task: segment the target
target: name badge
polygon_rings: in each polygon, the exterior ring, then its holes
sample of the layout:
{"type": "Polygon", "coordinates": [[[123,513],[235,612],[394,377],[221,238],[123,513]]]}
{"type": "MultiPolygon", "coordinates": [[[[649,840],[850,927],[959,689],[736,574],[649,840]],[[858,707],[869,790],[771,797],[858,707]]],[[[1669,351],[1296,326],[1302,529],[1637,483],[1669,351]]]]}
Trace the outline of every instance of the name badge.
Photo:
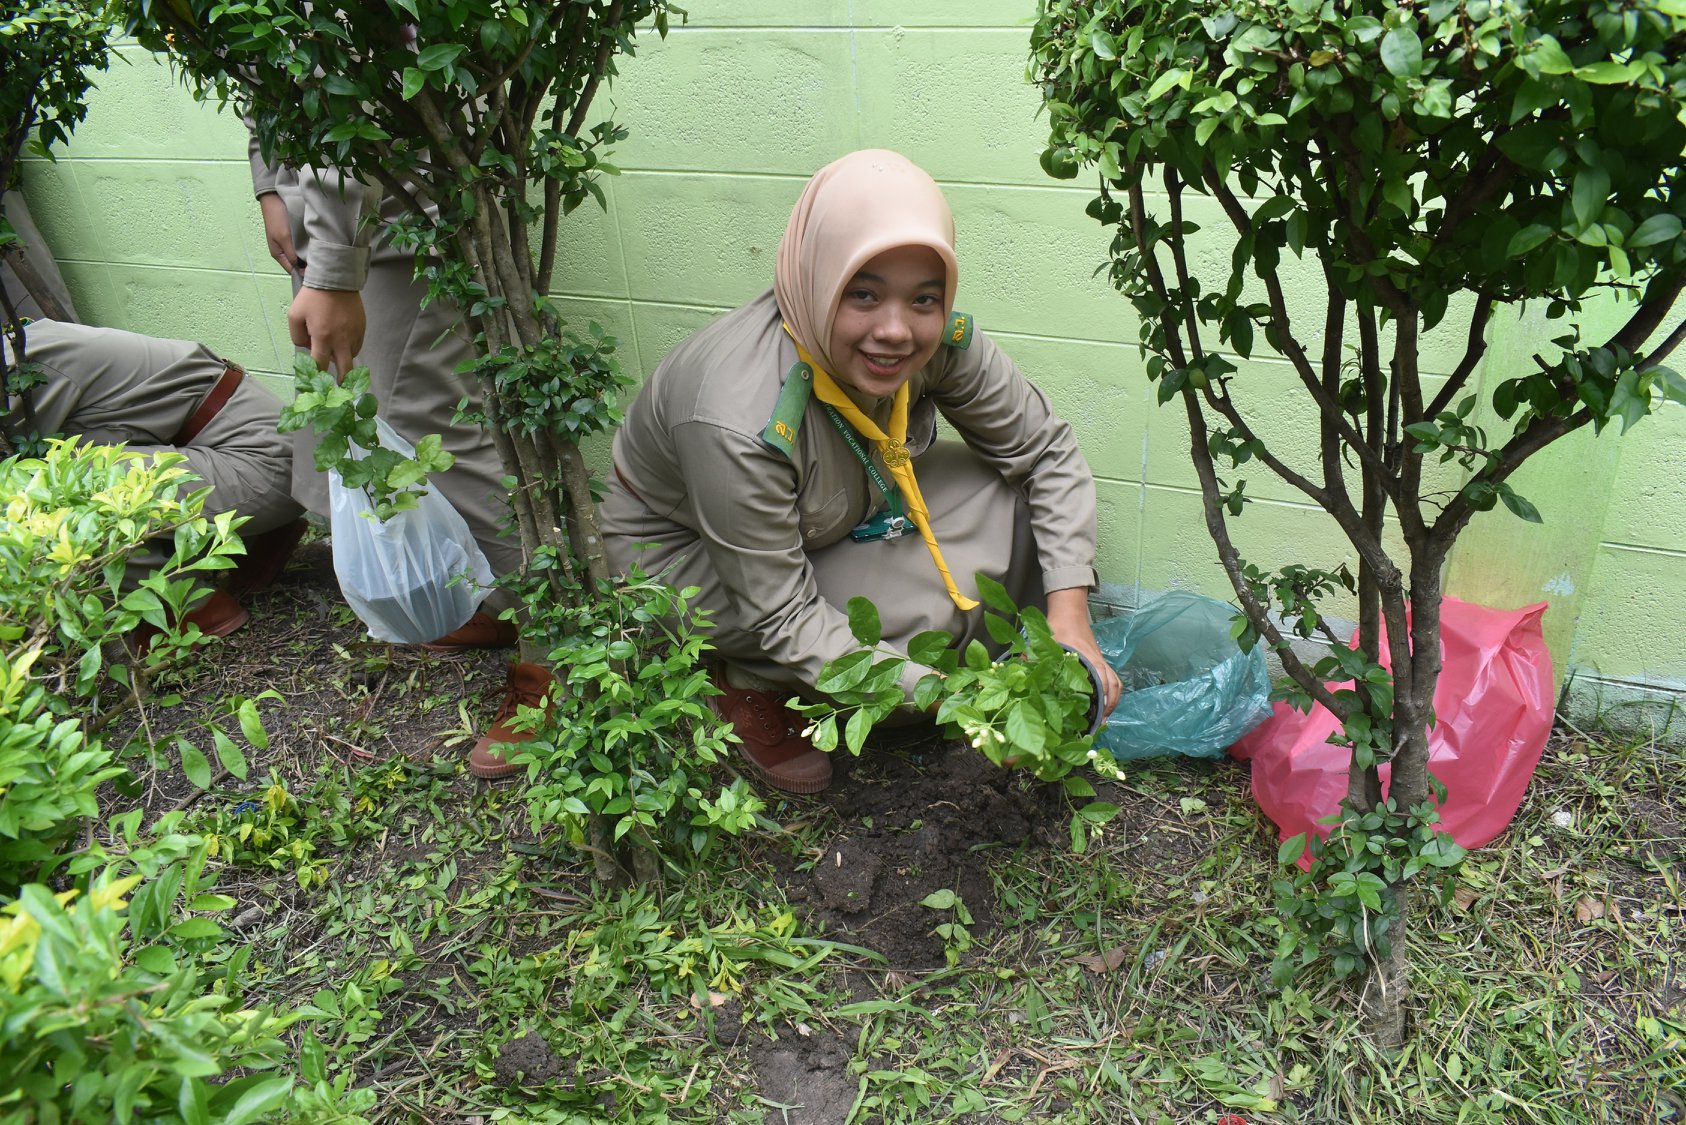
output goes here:
{"type": "Polygon", "coordinates": [[[906,516],[891,515],[887,510],[873,514],[850,531],[851,538],[858,542],[866,542],[898,538],[905,533],[908,523],[906,516]]]}

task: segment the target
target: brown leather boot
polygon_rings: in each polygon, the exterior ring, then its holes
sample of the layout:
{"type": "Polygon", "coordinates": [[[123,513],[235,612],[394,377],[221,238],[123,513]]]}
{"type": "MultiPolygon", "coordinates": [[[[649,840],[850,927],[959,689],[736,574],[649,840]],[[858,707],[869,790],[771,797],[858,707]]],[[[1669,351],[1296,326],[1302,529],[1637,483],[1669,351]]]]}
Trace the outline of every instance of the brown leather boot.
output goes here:
{"type": "Polygon", "coordinates": [[[710,698],[720,716],[731,724],[741,743],[740,749],[752,772],[773,787],[793,794],[813,794],[825,790],[832,780],[831,756],[815,748],[801,733],[801,716],[784,705],[793,693],[767,692],[731,687],[722,671],[717,670],[711,679],[723,694],[710,698]]]}
{"type": "MultiPolygon", "coordinates": [[[[197,625],[203,637],[226,637],[245,625],[249,619],[249,612],[231,595],[221,589],[213,589],[209,597],[187,612],[183,618],[183,627],[188,624],[197,625]]],[[[138,651],[146,652],[162,633],[159,629],[145,621],[136,626],[131,635],[132,642],[138,651]]]]}
{"type": "Polygon", "coordinates": [[[430,651],[447,653],[475,649],[509,648],[517,643],[518,631],[514,622],[498,619],[477,610],[464,625],[448,634],[433,641],[423,643],[421,647],[430,651]]]}
{"type": "Polygon", "coordinates": [[[561,684],[547,668],[537,664],[510,663],[505,695],[491,725],[473,746],[468,757],[468,770],[476,777],[492,780],[508,777],[524,767],[505,761],[504,753],[531,739],[532,732],[516,730],[513,725],[520,706],[537,707],[542,703],[549,709],[549,699],[561,692],[561,684]]]}

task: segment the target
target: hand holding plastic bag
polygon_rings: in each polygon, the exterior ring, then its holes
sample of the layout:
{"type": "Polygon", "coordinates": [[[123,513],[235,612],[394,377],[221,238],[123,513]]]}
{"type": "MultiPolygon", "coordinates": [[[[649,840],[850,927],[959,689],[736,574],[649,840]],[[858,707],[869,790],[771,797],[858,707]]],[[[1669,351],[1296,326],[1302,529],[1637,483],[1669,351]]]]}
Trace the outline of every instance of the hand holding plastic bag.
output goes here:
{"type": "Polygon", "coordinates": [[[1130,617],[1099,620],[1094,629],[1103,654],[1123,681],[1124,692],[1096,740],[1120,761],[1176,754],[1202,758],[1222,758],[1226,747],[1271,716],[1270,686],[1262,649],[1243,653],[1231,635],[1231,622],[1237,612],[1231,605],[1190,593],[1173,592],[1152,600],[1130,617]]]}
{"type": "MultiPolygon", "coordinates": [[[[376,519],[369,497],[360,489],[347,487],[337,471],[329,471],[330,522],[336,575],[346,600],[374,639],[396,643],[426,643],[460,628],[474,612],[494,580],[492,569],[461,516],[437,488],[423,490],[417,505],[383,522],[376,519]]],[[[376,421],[380,445],[410,457],[415,450],[382,419],[376,421]]],[[[368,455],[354,444],[349,455],[357,461],[368,455]]]]}

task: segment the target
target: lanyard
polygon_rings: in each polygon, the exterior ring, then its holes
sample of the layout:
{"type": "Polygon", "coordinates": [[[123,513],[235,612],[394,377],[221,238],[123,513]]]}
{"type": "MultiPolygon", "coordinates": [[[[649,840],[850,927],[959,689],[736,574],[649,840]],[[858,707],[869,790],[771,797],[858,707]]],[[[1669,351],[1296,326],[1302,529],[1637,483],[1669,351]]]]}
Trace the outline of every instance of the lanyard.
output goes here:
{"type": "Polygon", "coordinates": [[[861,444],[854,430],[832,405],[821,403],[828,416],[851,450],[864,467],[870,479],[885,498],[892,516],[899,517],[904,515],[898,493],[883,477],[876,465],[861,444]]]}

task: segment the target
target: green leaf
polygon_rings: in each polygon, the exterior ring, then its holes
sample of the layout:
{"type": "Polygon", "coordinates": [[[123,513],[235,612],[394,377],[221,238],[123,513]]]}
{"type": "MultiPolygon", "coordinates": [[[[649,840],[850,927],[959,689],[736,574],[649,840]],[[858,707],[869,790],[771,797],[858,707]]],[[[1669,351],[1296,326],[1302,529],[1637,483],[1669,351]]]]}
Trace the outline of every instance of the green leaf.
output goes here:
{"type": "Polygon", "coordinates": [[[846,725],[844,733],[844,742],[851,753],[858,757],[863,749],[865,739],[870,732],[873,724],[868,709],[863,707],[853,714],[846,725]]]}
{"type": "Polygon", "coordinates": [[[293,1086],[293,1079],[289,1076],[274,1076],[254,1075],[230,1084],[230,1088],[235,1088],[240,1083],[251,1083],[239,1088],[239,1098],[221,1120],[221,1125],[245,1125],[258,1120],[281,1106],[285,1101],[293,1086]]]}
{"type": "Polygon", "coordinates": [[[1300,858],[1304,855],[1307,845],[1307,834],[1299,833],[1282,841],[1279,845],[1277,853],[1277,862],[1281,865],[1297,864],[1300,858]]]}
{"type": "Polygon", "coordinates": [[[212,732],[215,751],[221,766],[237,779],[244,780],[248,773],[247,761],[238,746],[221,730],[213,728],[212,732]]]}
{"type": "Polygon", "coordinates": [[[197,747],[178,737],[177,746],[184,772],[192,784],[202,790],[209,788],[211,781],[211,769],[205,756],[197,747]]]}
{"type": "Polygon", "coordinates": [[[1005,587],[982,572],[978,572],[974,576],[980,598],[987,605],[1010,618],[1017,615],[1018,608],[1006,591],[1005,587]]]}
{"type": "Polygon", "coordinates": [[[256,703],[250,699],[242,699],[237,709],[237,717],[244,736],[256,749],[267,749],[269,745],[268,736],[263,727],[256,703]]]}
{"type": "Polygon", "coordinates": [[[1646,66],[1643,62],[1620,63],[1610,60],[1604,60],[1574,69],[1574,77],[1589,83],[1607,85],[1624,83],[1643,74],[1646,66]]]}
{"type": "Polygon", "coordinates": [[[1499,496],[1505,507],[1518,517],[1527,522],[1538,524],[1543,524],[1542,518],[1535,505],[1506,486],[1499,489],[1499,496]]]}
{"type": "Polygon", "coordinates": [[[206,939],[220,937],[224,931],[216,922],[205,918],[189,918],[178,922],[171,926],[168,932],[172,935],[184,939],[206,939]]]}
{"type": "Polygon", "coordinates": [[[159,976],[167,976],[175,973],[180,969],[170,950],[161,946],[149,946],[136,953],[134,959],[135,964],[144,970],[159,976]]]}
{"type": "Polygon", "coordinates": [[[1578,222],[1584,226],[1593,222],[1601,215],[1609,195],[1611,186],[1610,175],[1602,166],[1584,166],[1575,177],[1571,200],[1573,212],[1578,222]]]}
{"type": "Polygon", "coordinates": [[[1023,701],[1013,704],[1007,712],[1004,733],[1009,743],[1024,753],[1034,756],[1041,756],[1047,745],[1048,729],[1044,719],[1023,701]]]}
{"type": "Polygon", "coordinates": [[[927,666],[935,666],[948,651],[953,639],[949,633],[938,630],[930,630],[916,634],[908,644],[907,649],[910,659],[919,664],[927,666]]]}
{"type": "Polygon", "coordinates": [[[424,88],[426,81],[426,72],[414,67],[406,67],[402,73],[402,81],[401,96],[404,101],[409,101],[424,88]]]}
{"type": "Polygon", "coordinates": [[[1410,26],[1401,26],[1393,29],[1384,36],[1380,49],[1380,57],[1384,67],[1397,77],[1417,77],[1422,69],[1422,43],[1415,31],[1410,26]]]}
{"type": "Polygon", "coordinates": [[[955,892],[950,889],[944,888],[933,892],[920,901],[922,906],[937,910],[952,910],[957,900],[955,892]]]}
{"type": "Polygon", "coordinates": [[[1556,75],[1569,73],[1575,69],[1573,63],[1555,38],[1549,35],[1543,35],[1534,40],[1526,55],[1526,59],[1531,68],[1541,74],[1556,75]]]}
{"type": "Polygon", "coordinates": [[[1173,68],[1160,75],[1149,88],[1145,96],[1145,101],[1150,103],[1157,100],[1171,89],[1180,86],[1186,89],[1191,79],[1191,72],[1180,68],[1173,68]]]}
{"type": "Polygon", "coordinates": [[[205,893],[196,895],[188,905],[187,909],[197,912],[214,911],[225,911],[231,909],[237,904],[237,900],[228,895],[205,893]]]}
{"type": "Polygon", "coordinates": [[[438,71],[448,66],[468,48],[464,44],[436,44],[420,51],[416,59],[416,64],[422,71],[438,71]]]}
{"type": "Polygon", "coordinates": [[[1644,221],[1626,240],[1626,246],[1630,249],[1645,247],[1673,240],[1682,233],[1682,221],[1673,214],[1664,212],[1654,215],[1644,221]]]}
{"type": "Polygon", "coordinates": [[[1090,34],[1090,46],[1097,57],[1107,60],[1115,60],[1117,56],[1116,47],[1112,38],[1104,29],[1097,28],[1090,34]]]}
{"type": "Polygon", "coordinates": [[[1513,236],[1507,248],[1507,256],[1511,258],[1519,257],[1535,249],[1553,235],[1552,229],[1542,224],[1535,223],[1522,229],[1513,236]]]}
{"type": "Polygon", "coordinates": [[[874,604],[866,597],[856,596],[850,598],[847,604],[848,621],[852,635],[864,646],[876,646],[882,638],[882,628],[879,614],[874,604]]]}
{"type": "Polygon", "coordinates": [[[848,691],[858,686],[870,672],[874,655],[871,651],[859,650],[826,664],[816,682],[816,689],[825,694],[835,694],[848,691]]]}

